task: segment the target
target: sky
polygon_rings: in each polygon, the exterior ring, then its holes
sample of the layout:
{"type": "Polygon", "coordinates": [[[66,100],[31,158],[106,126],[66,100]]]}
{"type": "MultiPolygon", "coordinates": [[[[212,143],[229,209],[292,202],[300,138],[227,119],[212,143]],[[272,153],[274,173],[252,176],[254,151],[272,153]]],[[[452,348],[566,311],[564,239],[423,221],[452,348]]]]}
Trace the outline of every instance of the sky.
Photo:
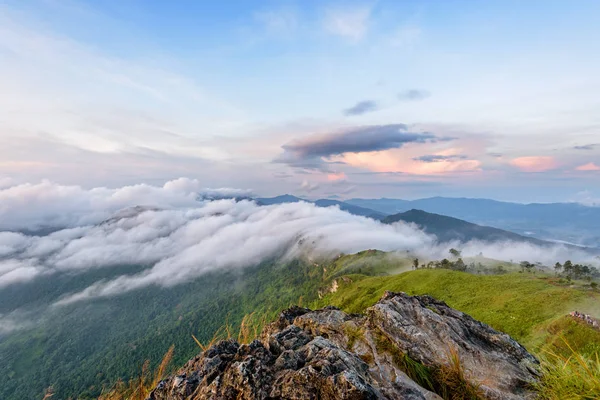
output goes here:
{"type": "Polygon", "coordinates": [[[150,1],[0,0],[0,189],[24,184],[73,185],[86,189],[142,184],[159,186],[181,177],[197,180],[204,187],[235,187],[265,196],[289,193],[306,197],[389,197],[410,199],[433,196],[482,197],[521,202],[577,201],[589,204],[600,200],[600,53],[599,2],[591,0],[573,2],[548,0],[430,1],[286,1],[170,2],[150,1]]]}

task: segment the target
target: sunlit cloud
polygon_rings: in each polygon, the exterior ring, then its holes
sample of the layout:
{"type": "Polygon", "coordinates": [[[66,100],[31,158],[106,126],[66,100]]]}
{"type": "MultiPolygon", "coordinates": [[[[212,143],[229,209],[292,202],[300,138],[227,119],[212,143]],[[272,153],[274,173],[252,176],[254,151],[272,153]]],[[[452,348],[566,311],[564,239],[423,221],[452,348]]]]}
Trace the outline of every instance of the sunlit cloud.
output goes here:
{"type": "Polygon", "coordinates": [[[343,172],[333,172],[327,174],[327,180],[330,181],[339,181],[346,180],[347,178],[346,174],[343,172]]]}
{"type": "Polygon", "coordinates": [[[523,171],[528,172],[542,172],[551,170],[556,169],[559,165],[555,158],[550,156],[528,156],[524,157],[515,158],[509,163],[523,171]]]}
{"type": "Polygon", "coordinates": [[[375,172],[399,172],[418,175],[428,175],[443,174],[453,172],[479,171],[481,168],[481,162],[473,159],[440,159],[436,162],[425,162],[406,157],[406,153],[398,150],[387,150],[387,151],[353,153],[347,153],[333,159],[341,161],[349,165],[366,169],[375,172]]]}
{"type": "Polygon", "coordinates": [[[592,162],[582,165],[579,166],[575,168],[578,171],[600,171],[600,166],[599,166],[592,162]]]}

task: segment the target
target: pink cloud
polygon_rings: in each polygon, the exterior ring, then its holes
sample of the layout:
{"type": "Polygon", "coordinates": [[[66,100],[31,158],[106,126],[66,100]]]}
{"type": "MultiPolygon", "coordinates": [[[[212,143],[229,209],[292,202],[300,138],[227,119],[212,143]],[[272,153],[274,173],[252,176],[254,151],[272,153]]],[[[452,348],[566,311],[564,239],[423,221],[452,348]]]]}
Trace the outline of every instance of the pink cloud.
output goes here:
{"type": "Polygon", "coordinates": [[[529,172],[541,172],[551,170],[557,168],[558,164],[554,158],[550,156],[529,156],[525,157],[521,157],[511,160],[510,164],[524,171],[529,172]]]}
{"type": "Polygon", "coordinates": [[[327,174],[327,180],[330,181],[337,181],[346,180],[347,177],[346,176],[344,172],[335,172],[327,174]]]}
{"type": "MultiPolygon", "coordinates": [[[[411,156],[407,156],[407,151],[402,149],[389,150],[372,152],[350,153],[346,153],[333,159],[336,161],[341,161],[349,165],[356,167],[363,168],[376,172],[400,172],[418,175],[435,175],[454,172],[479,171],[481,168],[481,163],[477,160],[470,159],[462,160],[445,160],[427,163],[416,161],[411,156]]],[[[440,155],[449,152],[439,152],[440,155]]]]}
{"type": "Polygon", "coordinates": [[[592,162],[586,164],[578,166],[576,169],[578,171],[600,171],[600,166],[599,166],[592,162]]]}

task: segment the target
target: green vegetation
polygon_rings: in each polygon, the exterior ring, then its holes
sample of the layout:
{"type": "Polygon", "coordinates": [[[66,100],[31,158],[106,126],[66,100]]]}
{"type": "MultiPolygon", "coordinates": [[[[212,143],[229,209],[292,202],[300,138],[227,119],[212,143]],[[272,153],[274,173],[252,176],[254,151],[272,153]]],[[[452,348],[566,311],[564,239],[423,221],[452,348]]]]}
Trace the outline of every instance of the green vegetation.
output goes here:
{"type": "MultiPolygon", "coordinates": [[[[498,271],[498,263],[481,264],[470,273],[458,271],[453,266],[455,262],[444,260],[431,263],[431,268],[422,268],[397,275],[377,276],[367,276],[355,273],[339,280],[337,290],[326,295],[313,303],[314,309],[331,303],[348,312],[361,312],[378,301],[385,291],[403,291],[412,295],[427,294],[444,301],[449,305],[509,334],[523,344],[542,360],[543,377],[538,387],[541,399],[600,399],[600,332],[587,324],[566,315],[572,310],[596,310],[598,294],[593,283],[579,282],[554,276],[549,273],[536,271],[530,263],[522,269],[530,273],[511,272],[520,269],[512,263],[498,271]]],[[[462,393],[462,398],[478,398],[478,388],[465,385],[459,358],[454,359],[453,367],[445,371],[430,371],[402,354],[396,354],[390,349],[396,363],[416,381],[447,398],[457,393],[462,393]]],[[[455,258],[461,254],[452,254],[455,258]]]]}
{"type": "MultiPolygon", "coordinates": [[[[462,260],[459,249],[450,253],[451,260],[419,261],[407,254],[391,254],[369,249],[353,255],[342,255],[332,260],[270,262],[240,271],[208,274],[185,285],[134,292],[111,298],[54,309],[45,309],[47,313],[35,327],[0,338],[0,399],[43,398],[45,388],[51,387],[55,398],[96,398],[101,392],[115,396],[147,390],[157,375],[169,372],[160,360],[171,346],[175,346],[170,365],[175,369],[218,338],[237,336],[239,341],[248,342],[283,308],[303,302],[314,308],[332,304],[348,312],[362,312],[377,301],[386,290],[431,295],[512,336],[544,360],[545,377],[541,387],[558,396],[545,398],[578,398],[572,393],[597,393],[600,365],[595,358],[600,348],[600,331],[565,315],[574,310],[591,312],[599,294],[591,281],[568,279],[562,267],[554,273],[541,272],[536,268],[520,268],[518,264],[504,263],[479,257],[462,260]],[[582,374],[584,383],[570,391],[561,391],[582,374]]],[[[448,371],[430,371],[401,354],[390,351],[398,365],[417,381],[441,394],[462,392],[465,398],[477,397],[477,388],[463,385],[459,358],[448,371]]],[[[89,275],[65,282],[37,282],[30,288],[36,295],[19,292],[19,297],[0,298],[0,313],[24,305],[32,309],[56,301],[61,295],[77,291],[100,278],[96,270],[89,275]]],[[[348,325],[349,346],[361,340],[362,331],[348,325]]],[[[128,267],[134,273],[142,270],[141,266],[128,267]]]]}
{"type": "Polygon", "coordinates": [[[573,350],[569,356],[564,356],[554,353],[548,353],[543,357],[542,368],[543,376],[537,388],[539,392],[539,398],[547,400],[569,400],[574,399],[588,400],[600,398],[600,360],[597,352],[593,357],[587,357],[573,350]]]}
{"type": "MultiPolygon", "coordinates": [[[[202,343],[208,343],[215,333],[226,321],[238,331],[245,314],[255,313],[247,322],[249,335],[259,328],[264,318],[271,321],[280,310],[298,302],[301,296],[309,302],[315,298],[323,278],[323,269],[298,260],[285,263],[271,262],[241,271],[208,274],[190,283],[170,288],[156,288],[131,292],[123,295],[54,309],[45,307],[41,321],[32,329],[19,331],[0,339],[0,400],[42,399],[45,388],[52,387],[54,394],[53,398],[62,399],[76,396],[80,399],[96,398],[103,389],[110,388],[118,381],[127,382],[140,374],[140,368],[148,359],[147,374],[154,374],[164,354],[174,344],[175,348],[171,365],[179,367],[199,352],[199,348],[192,338],[192,334],[202,343]]],[[[68,283],[61,283],[60,293],[68,293],[85,284],[80,282],[68,283]]],[[[47,303],[58,297],[51,286],[37,293],[49,293],[47,303]]],[[[84,282],[88,277],[77,277],[84,282]]]]}
{"type": "Polygon", "coordinates": [[[499,275],[478,275],[443,269],[421,269],[391,276],[369,277],[358,275],[350,275],[351,283],[342,283],[338,290],[315,302],[314,307],[332,304],[348,312],[362,312],[377,301],[386,290],[395,291],[402,291],[412,295],[427,294],[444,301],[449,305],[512,336],[531,349],[542,343],[546,332],[543,328],[555,319],[565,315],[590,299],[591,294],[584,291],[554,285],[547,280],[530,274],[514,273],[499,275]]]}

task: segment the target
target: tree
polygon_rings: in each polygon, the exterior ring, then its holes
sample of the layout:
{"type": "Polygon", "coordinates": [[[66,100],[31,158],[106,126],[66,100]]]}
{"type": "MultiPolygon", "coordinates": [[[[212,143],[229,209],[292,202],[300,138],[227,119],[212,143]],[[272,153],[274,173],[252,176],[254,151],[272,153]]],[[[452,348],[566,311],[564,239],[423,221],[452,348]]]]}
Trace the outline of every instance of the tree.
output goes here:
{"type": "Polygon", "coordinates": [[[535,265],[527,261],[523,261],[519,263],[522,270],[523,271],[525,271],[530,272],[530,271],[535,265]]]}
{"type": "Polygon", "coordinates": [[[452,247],[449,251],[449,252],[453,257],[458,258],[461,256],[461,251],[457,250],[453,248],[452,247]]]}
{"type": "Polygon", "coordinates": [[[458,258],[458,259],[453,265],[455,270],[462,271],[466,271],[467,268],[466,265],[462,259],[463,258],[458,258]]]}
{"type": "Polygon", "coordinates": [[[569,260],[567,260],[563,265],[563,270],[565,274],[569,276],[572,274],[573,270],[573,265],[571,261],[569,260]]]}
{"type": "Polygon", "coordinates": [[[419,261],[418,258],[415,258],[413,261],[413,269],[418,269],[419,265],[419,261]]]}
{"type": "Polygon", "coordinates": [[[560,271],[563,267],[560,262],[556,262],[555,266],[554,267],[555,270],[557,275],[561,274],[560,273],[560,271]]]}

